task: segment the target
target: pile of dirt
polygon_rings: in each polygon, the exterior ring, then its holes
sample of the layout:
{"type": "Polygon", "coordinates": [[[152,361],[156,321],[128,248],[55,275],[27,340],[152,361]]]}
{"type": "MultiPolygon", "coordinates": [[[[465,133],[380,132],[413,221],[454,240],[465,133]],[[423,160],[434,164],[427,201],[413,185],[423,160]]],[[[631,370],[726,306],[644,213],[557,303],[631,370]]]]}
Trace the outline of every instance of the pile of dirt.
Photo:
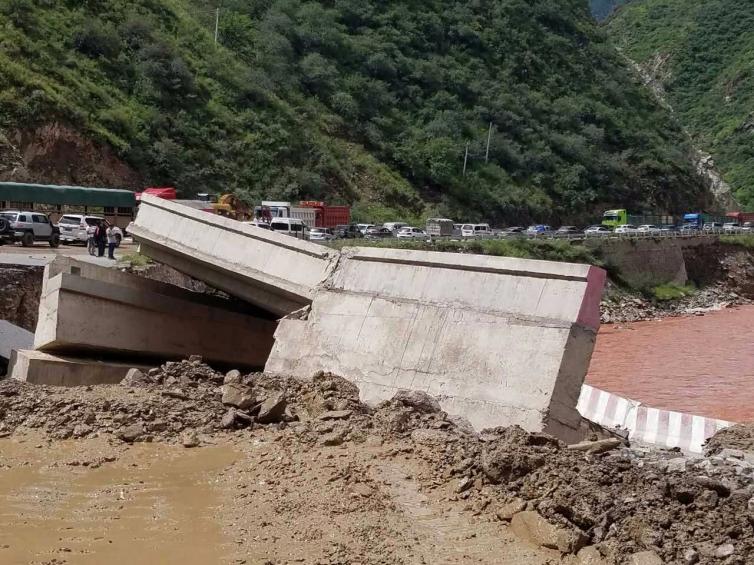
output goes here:
{"type": "Polygon", "coordinates": [[[705,447],[705,453],[708,455],[717,455],[726,450],[734,449],[749,452],[754,452],[754,424],[750,423],[748,424],[738,424],[721,430],[706,442],[705,447]]]}
{"type": "MultiPolygon", "coordinates": [[[[305,452],[331,448],[343,449],[377,440],[392,447],[385,457],[399,455],[411,458],[423,470],[416,479],[424,492],[448,492],[448,503],[461,504],[476,516],[510,523],[513,530],[542,546],[573,556],[574,563],[624,563],[638,554],[652,562],[744,564],[754,555],[754,463],[745,452],[722,448],[712,457],[687,458],[676,450],[656,450],[624,446],[619,439],[607,439],[570,447],[544,434],[530,434],[517,427],[498,428],[476,433],[465,419],[446,415],[435,400],[424,393],[401,391],[394,398],[371,409],[359,402],[357,387],[340,377],[322,373],[307,381],[234,371],[221,375],[194,358],[178,363],[169,363],[145,373],[133,369],[121,385],[64,389],[29,385],[18,382],[0,382],[0,436],[37,427],[54,438],[108,436],[115,442],[177,441],[188,447],[240,437],[238,430],[260,429],[273,434],[281,449],[305,452]]],[[[373,489],[362,485],[356,495],[368,505],[373,489]]],[[[286,473],[275,480],[287,481],[296,474],[286,473]]],[[[285,490],[297,489],[294,478],[285,490]]]]}

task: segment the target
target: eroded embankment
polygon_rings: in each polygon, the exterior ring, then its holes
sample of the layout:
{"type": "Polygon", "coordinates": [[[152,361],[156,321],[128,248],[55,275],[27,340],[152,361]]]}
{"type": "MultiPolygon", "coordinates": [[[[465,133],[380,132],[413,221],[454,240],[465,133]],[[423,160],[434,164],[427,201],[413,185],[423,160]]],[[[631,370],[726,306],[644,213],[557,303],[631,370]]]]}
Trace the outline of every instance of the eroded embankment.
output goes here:
{"type": "MultiPolygon", "coordinates": [[[[380,521],[380,506],[393,507],[389,492],[407,476],[372,478],[383,464],[397,458],[408,460],[417,472],[409,478],[426,497],[442,494],[449,512],[474,515],[484,522],[510,523],[513,530],[542,547],[556,550],[555,562],[580,552],[585,560],[590,553],[598,563],[622,563],[636,553],[649,552],[669,562],[701,558],[705,562],[719,558],[726,563],[748,563],[754,555],[754,459],[742,451],[725,451],[719,444],[713,458],[685,458],[680,452],[621,447],[616,439],[569,448],[547,435],[526,433],[518,427],[492,429],[477,434],[462,420],[443,413],[434,399],[420,392],[402,393],[372,409],[359,402],[357,387],[340,378],[322,373],[309,381],[234,372],[222,376],[195,359],[179,363],[171,363],[145,374],[136,372],[122,385],[65,389],[24,385],[17,382],[0,382],[0,411],[2,435],[21,438],[28,428],[46,433],[50,437],[107,438],[125,445],[145,441],[177,441],[188,447],[254,437],[255,433],[275,435],[268,456],[278,471],[262,491],[279,490],[275,503],[283,513],[298,505],[317,504],[319,494],[301,480],[291,460],[308,453],[313,458],[330,449],[333,456],[368,446],[382,446],[370,469],[357,466],[331,476],[332,482],[344,481],[354,498],[375,506],[374,521],[380,521]]],[[[388,545],[380,557],[360,546],[332,548],[327,560],[303,559],[312,563],[380,563],[386,554],[396,563],[414,562],[410,548],[388,545]]],[[[249,505],[269,500],[257,492],[260,485],[244,493],[249,505]]],[[[437,551],[446,556],[453,551],[455,540],[446,539],[437,551]]],[[[268,528],[263,535],[276,539],[286,532],[268,528]]],[[[496,562],[489,551],[482,562],[496,562]]],[[[259,537],[247,529],[240,536],[259,537]]],[[[107,465],[109,461],[97,460],[94,465],[107,465]]]]}

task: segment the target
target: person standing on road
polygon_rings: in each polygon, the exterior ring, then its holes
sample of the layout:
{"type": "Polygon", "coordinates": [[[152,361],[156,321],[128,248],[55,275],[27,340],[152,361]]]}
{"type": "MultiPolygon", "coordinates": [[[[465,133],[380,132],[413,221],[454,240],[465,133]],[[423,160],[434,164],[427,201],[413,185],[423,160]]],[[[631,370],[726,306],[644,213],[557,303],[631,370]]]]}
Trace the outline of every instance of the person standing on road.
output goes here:
{"type": "Polygon", "coordinates": [[[102,220],[97,226],[94,236],[98,251],[97,255],[100,257],[104,256],[105,247],[107,242],[107,222],[102,220]]]}
{"type": "Polygon", "coordinates": [[[108,258],[115,261],[114,252],[117,245],[117,240],[116,231],[114,226],[108,224],[107,228],[106,233],[108,248],[108,258]]]}

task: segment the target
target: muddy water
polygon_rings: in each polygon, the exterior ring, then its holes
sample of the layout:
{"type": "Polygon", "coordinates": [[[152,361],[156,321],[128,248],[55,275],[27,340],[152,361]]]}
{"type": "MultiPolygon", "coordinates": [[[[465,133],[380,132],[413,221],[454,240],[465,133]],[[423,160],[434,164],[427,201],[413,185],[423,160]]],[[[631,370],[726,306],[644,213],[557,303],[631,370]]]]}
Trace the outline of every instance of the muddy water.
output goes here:
{"type": "Polygon", "coordinates": [[[754,305],[696,316],[685,317],[618,325],[605,325],[600,331],[586,382],[601,389],[641,401],[650,406],[735,421],[754,421],[754,305]]]}
{"type": "MultiPolygon", "coordinates": [[[[177,563],[188,565],[222,562],[230,546],[213,514],[222,501],[214,484],[217,474],[237,457],[231,448],[215,447],[191,451],[170,446],[138,445],[117,454],[117,459],[92,470],[80,464],[101,458],[100,453],[80,453],[80,444],[70,442],[33,445],[0,439],[0,564],[46,563],[89,564],[177,563]]],[[[112,448],[103,444],[102,451],[112,456],[112,448]]]]}

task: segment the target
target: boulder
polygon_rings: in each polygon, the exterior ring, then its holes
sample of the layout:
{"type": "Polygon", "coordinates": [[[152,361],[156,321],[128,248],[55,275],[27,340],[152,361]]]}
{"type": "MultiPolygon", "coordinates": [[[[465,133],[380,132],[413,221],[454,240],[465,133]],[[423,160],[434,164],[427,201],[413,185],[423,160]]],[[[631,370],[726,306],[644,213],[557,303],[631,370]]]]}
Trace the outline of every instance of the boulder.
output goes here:
{"type": "Polygon", "coordinates": [[[663,565],[663,560],[653,551],[644,551],[635,553],[630,556],[628,562],[629,565],[663,565]]]}
{"type": "Polygon", "coordinates": [[[222,402],[224,405],[231,406],[244,410],[250,408],[255,402],[251,387],[238,383],[230,383],[222,386],[222,402]]]}
{"type": "Polygon", "coordinates": [[[255,420],[260,423],[265,424],[280,422],[284,417],[287,404],[284,393],[282,392],[276,392],[267,397],[262,403],[255,420]]]}
{"type": "Polygon", "coordinates": [[[583,533],[575,529],[569,529],[552,524],[535,511],[523,511],[514,515],[511,521],[511,527],[515,534],[542,547],[558,550],[562,553],[576,553],[586,544],[587,538],[583,533]]]}
{"type": "Polygon", "coordinates": [[[423,391],[417,390],[400,390],[393,395],[393,400],[401,403],[405,406],[410,407],[418,411],[428,413],[433,413],[440,412],[441,408],[438,401],[433,397],[423,391]]]}

